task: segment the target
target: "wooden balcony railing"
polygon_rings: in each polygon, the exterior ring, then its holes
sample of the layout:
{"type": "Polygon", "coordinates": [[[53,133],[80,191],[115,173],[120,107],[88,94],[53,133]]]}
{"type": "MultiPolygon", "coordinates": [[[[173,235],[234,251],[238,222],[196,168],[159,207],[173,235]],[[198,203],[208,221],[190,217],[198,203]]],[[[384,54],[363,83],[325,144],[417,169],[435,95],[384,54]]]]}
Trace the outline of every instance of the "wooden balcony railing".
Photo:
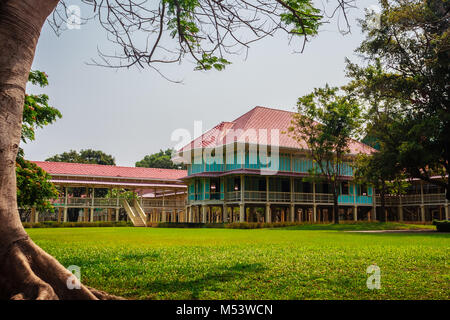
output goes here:
{"type": "Polygon", "coordinates": [[[143,208],[170,207],[174,208],[179,207],[183,207],[186,205],[186,201],[182,200],[164,199],[165,200],[159,199],[142,199],[141,205],[143,208]]]}
{"type": "MultiPolygon", "coordinates": [[[[113,207],[122,207],[122,202],[116,198],[95,198],[93,203],[91,198],[72,197],[67,199],[67,207],[76,207],[80,208],[91,207],[106,207],[104,208],[113,207]]],[[[183,207],[187,204],[185,200],[179,200],[167,199],[163,200],[159,198],[157,199],[142,199],[142,207],[146,208],[153,207],[183,207]]],[[[66,200],[64,197],[60,197],[52,200],[52,204],[56,207],[65,206],[66,200]]],[[[141,203],[139,199],[139,203],[141,203]]]]}
{"type": "MultiPolygon", "coordinates": [[[[412,205],[418,205],[422,204],[422,194],[414,194],[412,195],[400,195],[402,196],[394,195],[389,195],[385,196],[385,202],[386,206],[412,205]]],[[[423,194],[423,204],[441,204],[445,203],[445,193],[440,193],[438,194],[423,194]]],[[[375,198],[377,206],[381,204],[381,198],[378,194],[375,198]]]]}

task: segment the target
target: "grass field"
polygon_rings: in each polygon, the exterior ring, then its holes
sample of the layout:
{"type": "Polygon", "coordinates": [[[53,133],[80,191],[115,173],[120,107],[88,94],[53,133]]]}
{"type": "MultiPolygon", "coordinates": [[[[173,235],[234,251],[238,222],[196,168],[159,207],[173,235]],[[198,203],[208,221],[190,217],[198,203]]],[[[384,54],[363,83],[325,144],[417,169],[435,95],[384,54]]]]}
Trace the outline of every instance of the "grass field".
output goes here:
{"type": "Polygon", "coordinates": [[[340,225],[339,226],[311,225],[272,229],[240,230],[233,229],[115,228],[75,228],[27,229],[28,233],[40,246],[53,255],[65,266],[74,265],[81,267],[82,282],[110,293],[133,299],[450,299],[450,272],[448,263],[450,244],[450,235],[441,233],[368,233],[342,232],[346,230],[418,228],[420,226],[390,225],[374,224],[340,225]],[[381,268],[381,290],[368,290],[366,268],[374,263],[381,268]]]}

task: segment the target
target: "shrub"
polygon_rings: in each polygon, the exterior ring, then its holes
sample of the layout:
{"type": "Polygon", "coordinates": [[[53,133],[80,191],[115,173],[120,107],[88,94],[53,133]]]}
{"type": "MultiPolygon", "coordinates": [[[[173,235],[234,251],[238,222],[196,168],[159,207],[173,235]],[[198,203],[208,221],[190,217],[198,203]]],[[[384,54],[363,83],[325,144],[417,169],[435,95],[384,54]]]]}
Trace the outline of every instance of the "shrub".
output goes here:
{"type": "Polygon", "coordinates": [[[77,227],[123,227],[134,226],[131,222],[122,221],[116,222],[108,222],[104,221],[92,222],[68,222],[46,221],[42,221],[44,222],[32,223],[26,222],[22,223],[24,228],[59,228],[64,227],[62,228],[77,227]]]}
{"type": "Polygon", "coordinates": [[[230,223],[225,225],[225,228],[236,229],[251,229],[270,228],[285,227],[298,225],[303,223],[295,222],[276,222],[272,223],[258,222],[245,222],[241,223],[230,223]]]}
{"type": "Polygon", "coordinates": [[[450,232],[450,221],[448,220],[441,220],[443,221],[434,220],[433,223],[433,225],[435,225],[438,232],[450,232]]]}
{"type": "Polygon", "coordinates": [[[204,223],[198,223],[178,222],[160,222],[158,223],[148,223],[147,225],[151,227],[166,228],[223,228],[224,224],[222,223],[212,223],[208,224],[204,223]]]}

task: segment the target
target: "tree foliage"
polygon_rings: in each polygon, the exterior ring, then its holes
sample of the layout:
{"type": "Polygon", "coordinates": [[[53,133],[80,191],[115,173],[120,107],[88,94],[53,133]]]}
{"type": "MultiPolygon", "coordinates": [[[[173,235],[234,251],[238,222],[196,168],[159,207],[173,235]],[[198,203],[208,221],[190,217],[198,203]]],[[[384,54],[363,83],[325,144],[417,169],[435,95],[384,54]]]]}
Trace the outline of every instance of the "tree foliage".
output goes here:
{"type": "Polygon", "coordinates": [[[60,154],[55,155],[46,159],[46,161],[62,162],[77,163],[91,164],[110,165],[115,165],[115,158],[111,155],[109,155],[99,150],[87,149],[83,149],[78,152],[74,150],[70,150],[69,152],[64,152],[60,154]]]}
{"type": "Polygon", "coordinates": [[[135,163],[136,167],[159,168],[174,169],[185,169],[187,165],[181,164],[175,164],[172,160],[172,155],[174,154],[174,150],[169,148],[165,151],[161,150],[157,153],[151,154],[152,155],[147,155],[141,160],[135,163]]]}
{"type": "MultiPolygon", "coordinates": [[[[127,0],[110,1],[92,0],[83,2],[95,12],[91,17],[81,19],[83,24],[90,20],[97,20],[106,31],[109,39],[121,49],[110,54],[100,50],[100,59],[94,60],[94,64],[117,68],[134,66],[143,67],[147,66],[160,73],[159,66],[169,63],[178,63],[188,58],[195,63],[195,70],[222,70],[230,63],[229,56],[246,51],[253,42],[273,36],[278,32],[286,32],[290,38],[301,39],[300,46],[302,51],[307,41],[318,33],[320,25],[326,22],[324,12],[316,7],[312,0],[247,0],[243,1],[225,0],[167,0],[153,1],[145,0],[138,2],[127,0]]],[[[66,2],[61,0],[49,21],[53,29],[59,34],[69,19],[66,2]]],[[[347,10],[354,7],[351,0],[336,0],[332,16],[338,12],[342,13],[346,22],[346,29],[350,28],[347,18],[347,10]]]]}
{"type": "Polygon", "coordinates": [[[418,178],[445,188],[450,199],[448,178],[450,155],[450,140],[449,65],[450,44],[449,39],[450,2],[439,0],[381,0],[381,12],[376,17],[374,13],[368,13],[365,20],[361,21],[363,31],[367,37],[356,51],[366,59],[366,64],[360,65],[348,62],[348,74],[352,79],[348,88],[370,107],[368,133],[379,142],[383,155],[395,157],[389,161],[400,172],[404,172],[409,178],[418,178]],[[441,176],[441,179],[431,179],[432,176],[441,176]]]}
{"type": "MultiPolygon", "coordinates": [[[[17,197],[18,206],[22,208],[28,208],[35,207],[39,210],[53,210],[53,208],[48,200],[58,196],[58,192],[54,185],[50,182],[50,176],[42,169],[35,164],[25,159],[23,149],[20,148],[16,158],[17,197]]],[[[43,127],[54,122],[57,118],[61,118],[61,113],[55,108],[48,105],[49,97],[44,94],[26,94],[24,103],[22,129],[21,139],[23,143],[35,140],[35,130],[43,127]]],[[[48,79],[46,73],[36,70],[29,72],[28,80],[31,84],[43,87],[48,86],[48,79]]]]}
{"type": "Polygon", "coordinates": [[[310,173],[314,176],[324,180],[331,185],[334,198],[334,207],[333,212],[335,224],[339,222],[339,216],[337,210],[337,205],[340,183],[342,180],[342,171],[344,160],[348,158],[350,141],[358,133],[361,123],[361,110],[356,100],[341,93],[337,87],[330,87],[327,85],[323,88],[317,88],[311,93],[299,98],[298,103],[298,113],[294,114],[294,119],[292,125],[289,129],[291,136],[297,140],[299,144],[304,146],[309,156],[313,161],[314,165],[310,173]]]}

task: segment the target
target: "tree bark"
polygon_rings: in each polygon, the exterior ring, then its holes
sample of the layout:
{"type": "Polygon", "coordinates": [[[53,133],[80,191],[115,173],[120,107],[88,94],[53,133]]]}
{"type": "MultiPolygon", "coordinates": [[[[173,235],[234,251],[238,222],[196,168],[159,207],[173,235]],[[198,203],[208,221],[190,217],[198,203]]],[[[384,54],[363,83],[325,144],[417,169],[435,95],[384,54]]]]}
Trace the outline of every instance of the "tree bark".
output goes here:
{"type": "Polygon", "coordinates": [[[381,212],[379,221],[382,222],[386,222],[386,197],[386,189],[385,184],[383,181],[382,184],[380,191],[380,192],[381,212]]]}
{"type": "Polygon", "coordinates": [[[333,185],[333,219],[335,224],[339,224],[339,214],[338,197],[338,188],[339,184],[335,183],[333,185]]]}
{"type": "Polygon", "coordinates": [[[1,48],[0,61],[0,298],[27,299],[83,299],[114,298],[114,297],[93,289],[81,285],[80,289],[70,289],[66,281],[74,276],[56,260],[41,249],[29,238],[21,223],[17,206],[15,162],[21,135],[22,116],[26,84],[34,56],[41,29],[47,17],[56,7],[58,0],[2,0],[0,4],[0,44],[1,48]]]}

